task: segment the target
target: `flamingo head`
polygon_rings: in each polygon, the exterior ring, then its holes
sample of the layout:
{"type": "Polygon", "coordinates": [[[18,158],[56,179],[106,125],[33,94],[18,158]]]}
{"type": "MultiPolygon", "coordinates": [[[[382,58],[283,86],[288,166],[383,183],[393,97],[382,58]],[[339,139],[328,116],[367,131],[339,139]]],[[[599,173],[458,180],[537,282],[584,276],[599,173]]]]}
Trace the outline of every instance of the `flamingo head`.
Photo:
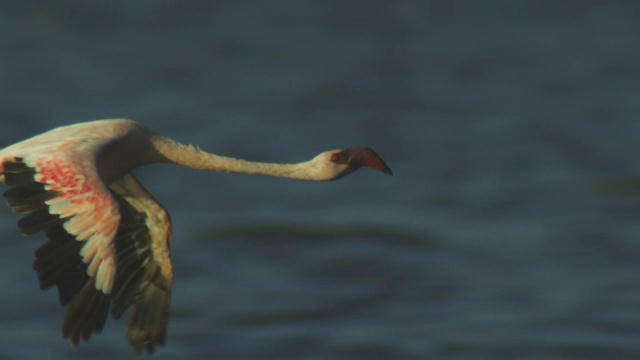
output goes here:
{"type": "Polygon", "coordinates": [[[315,157],[314,162],[320,165],[320,169],[326,180],[335,180],[343,177],[353,172],[361,167],[369,167],[382,172],[388,175],[392,175],[392,171],[382,158],[371,149],[366,147],[358,147],[324,152],[315,157]]]}

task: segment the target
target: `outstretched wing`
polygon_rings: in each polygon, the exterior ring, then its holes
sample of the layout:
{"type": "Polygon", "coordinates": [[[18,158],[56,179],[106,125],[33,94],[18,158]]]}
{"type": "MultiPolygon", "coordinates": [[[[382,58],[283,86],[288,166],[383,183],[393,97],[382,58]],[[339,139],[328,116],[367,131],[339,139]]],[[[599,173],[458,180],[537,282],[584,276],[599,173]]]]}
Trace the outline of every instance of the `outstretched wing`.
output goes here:
{"type": "MultiPolygon", "coordinates": [[[[13,187],[4,193],[7,203],[16,212],[26,215],[17,223],[24,235],[31,235],[44,230],[48,238],[47,242],[37,250],[34,265],[42,289],[57,285],[61,303],[68,306],[62,330],[65,338],[69,338],[74,346],[81,340],[88,340],[93,332],[100,332],[104,325],[110,302],[110,296],[116,272],[116,250],[114,241],[120,218],[118,203],[100,181],[90,160],[83,158],[76,152],[65,152],[53,146],[47,151],[27,155],[23,158],[11,156],[2,158],[0,169],[5,183],[13,187]]],[[[90,157],[93,152],[82,148],[75,151],[83,151],[90,157]]]]}
{"type": "Polygon", "coordinates": [[[95,279],[96,289],[107,295],[111,292],[115,275],[115,246],[113,241],[120,221],[119,206],[98,175],[96,164],[96,158],[103,148],[112,141],[107,138],[86,140],[71,139],[66,141],[48,142],[40,141],[30,147],[26,145],[34,142],[34,138],[5,149],[0,154],[0,171],[6,184],[15,187],[4,193],[8,204],[15,212],[25,214],[18,224],[24,235],[32,235],[42,231],[47,231],[61,224],[63,229],[83,244],[79,251],[83,262],[88,265],[86,269],[88,276],[95,279]]]}
{"type": "Polygon", "coordinates": [[[118,264],[112,298],[112,313],[115,318],[119,318],[129,306],[133,305],[133,310],[128,321],[126,338],[134,348],[137,354],[141,354],[145,349],[149,352],[153,352],[156,344],[164,344],[168,319],[170,298],[173,276],[169,247],[170,247],[171,225],[169,216],[162,206],[146,191],[133,175],[129,174],[109,185],[121,207],[121,223],[116,238],[117,260],[118,264]]]}

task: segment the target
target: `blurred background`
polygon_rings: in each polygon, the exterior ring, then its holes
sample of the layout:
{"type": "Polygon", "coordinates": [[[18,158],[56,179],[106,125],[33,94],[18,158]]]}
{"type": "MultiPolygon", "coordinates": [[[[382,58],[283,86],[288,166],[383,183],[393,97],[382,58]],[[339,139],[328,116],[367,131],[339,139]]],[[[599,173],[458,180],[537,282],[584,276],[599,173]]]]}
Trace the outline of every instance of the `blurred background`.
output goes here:
{"type": "MultiPolygon", "coordinates": [[[[219,154],[269,162],[299,162],[325,150],[362,145],[373,147],[394,170],[393,178],[365,169],[335,183],[308,183],[279,179],[199,172],[167,166],[146,167],[136,174],[172,215],[175,280],[167,345],[156,350],[155,359],[570,359],[640,359],[640,209],[638,205],[640,80],[640,6],[634,2],[532,1],[280,1],[276,2],[180,1],[129,2],[119,1],[18,1],[0,4],[0,148],[57,126],[95,119],[123,117],[136,120],[159,132],[219,154]]],[[[134,357],[124,338],[125,320],[109,320],[103,333],[74,350],[59,334],[63,315],[55,290],[40,292],[32,267],[33,253],[45,236],[24,239],[15,225],[18,217],[1,205],[0,359],[105,359],[134,357]]]]}

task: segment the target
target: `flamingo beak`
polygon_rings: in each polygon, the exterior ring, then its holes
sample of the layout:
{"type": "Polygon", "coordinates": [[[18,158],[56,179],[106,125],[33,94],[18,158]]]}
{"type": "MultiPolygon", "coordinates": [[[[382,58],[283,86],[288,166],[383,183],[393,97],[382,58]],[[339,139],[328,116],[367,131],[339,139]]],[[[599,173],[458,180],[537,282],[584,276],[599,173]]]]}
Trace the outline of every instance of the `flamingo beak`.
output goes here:
{"type": "Polygon", "coordinates": [[[382,172],[388,175],[393,175],[393,173],[389,166],[385,163],[379,155],[369,148],[363,147],[344,150],[350,154],[347,164],[353,168],[356,169],[363,166],[369,167],[382,172]]]}

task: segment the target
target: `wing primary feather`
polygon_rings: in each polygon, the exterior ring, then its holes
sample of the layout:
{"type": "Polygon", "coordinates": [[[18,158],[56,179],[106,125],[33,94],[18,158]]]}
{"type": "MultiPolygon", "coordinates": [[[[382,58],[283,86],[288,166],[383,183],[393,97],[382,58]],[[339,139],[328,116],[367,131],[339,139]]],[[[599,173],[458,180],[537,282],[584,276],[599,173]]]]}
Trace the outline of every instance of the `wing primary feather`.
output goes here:
{"type": "Polygon", "coordinates": [[[66,219],[60,218],[58,216],[50,214],[48,208],[42,208],[42,209],[32,212],[26,215],[18,221],[18,225],[22,233],[27,236],[36,234],[42,231],[44,231],[56,225],[61,224],[66,221],[66,219]]]}
{"type": "Polygon", "coordinates": [[[36,173],[35,169],[32,168],[23,163],[21,158],[17,158],[17,162],[6,162],[3,164],[3,168],[5,179],[5,183],[9,186],[13,186],[33,189],[37,189],[43,185],[34,181],[34,177],[36,173]]]}
{"type": "Polygon", "coordinates": [[[101,332],[105,323],[109,308],[110,300],[109,296],[96,289],[95,284],[95,279],[91,278],[69,304],[63,323],[62,330],[63,337],[68,338],[74,347],[78,345],[81,340],[88,341],[93,333],[97,333],[101,332]]]}
{"type": "Polygon", "coordinates": [[[59,196],[59,192],[45,190],[44,187],[38,188],[14,187],[4,192],[4,196],[9,207],[16,213],[23,214],[42,209],[47,207],[46,201],[59,196]]]}

